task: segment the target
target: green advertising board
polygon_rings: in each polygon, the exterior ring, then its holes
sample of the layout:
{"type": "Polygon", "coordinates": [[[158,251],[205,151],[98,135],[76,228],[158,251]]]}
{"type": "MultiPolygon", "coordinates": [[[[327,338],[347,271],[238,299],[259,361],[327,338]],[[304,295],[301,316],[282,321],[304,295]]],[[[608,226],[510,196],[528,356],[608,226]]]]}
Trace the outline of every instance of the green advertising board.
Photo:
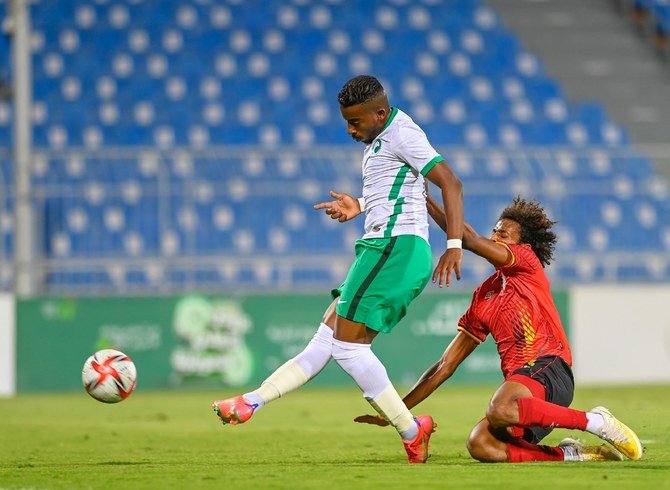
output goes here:
{"type": "MultiPolygon", "coordinates": [[[[123,351],[134,360],[138,371],[138,389],[184,388],[195,387],[222,388],[255,386],[277,367],[300,351],[313,335],[329,302],[329,297],[302,295],[244,296],[216,296],[190,295],[178,297],[59,298],[21,300],[17,306],[17,388],[19,392],[81,389],[80,373],[84,360],[97,349],[112,347],[123,351]]],[[[424,294],[413,303],[406,318],[389,334],[379,335],[373,348],[387,368],[390,377],[395,383],[409,385],[438,359],[455,334],[457,321],[469,305],[471,293],[451,291],[441,294],[424,294]]],[[[501,380],[498,355],[490,338],[475,350],[457,371],[453,381],[464,383],[494,383],[501,380]]],[[[348,377],[332,362],[311,384],[332,385],[353,383],[348,377]]],[[[554,292],[555,301],[567,330],[568,294],[563,291],[554,292]]]]}

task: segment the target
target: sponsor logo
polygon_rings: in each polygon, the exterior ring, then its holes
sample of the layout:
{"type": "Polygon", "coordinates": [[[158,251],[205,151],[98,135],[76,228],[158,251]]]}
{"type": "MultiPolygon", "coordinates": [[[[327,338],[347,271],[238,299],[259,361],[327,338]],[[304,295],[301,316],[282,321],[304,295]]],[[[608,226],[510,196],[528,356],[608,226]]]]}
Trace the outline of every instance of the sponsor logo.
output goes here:
{"type": "Polygon", "coordinates": [[[253,329],[252,320],[237,301],[212,299],[198,296],[188,296],[179,300],[173,314],[173,329],[181,343],[173,349],[171,356],[172,378],[178,385],[191,384],[198,385],[199,382],[208,381],[233,386],[245,385],[253,374],[254,363],[252,354],[246,343],[246,337],[253,329]]]}

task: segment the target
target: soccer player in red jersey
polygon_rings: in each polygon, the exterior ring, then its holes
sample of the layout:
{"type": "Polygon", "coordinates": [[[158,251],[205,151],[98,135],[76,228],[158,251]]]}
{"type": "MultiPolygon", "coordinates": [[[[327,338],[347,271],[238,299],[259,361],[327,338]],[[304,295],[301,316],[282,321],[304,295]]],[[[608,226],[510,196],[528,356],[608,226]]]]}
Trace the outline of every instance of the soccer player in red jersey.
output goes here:
{"type": "MultiPolygon", "coordinates": [[[[410,409],[422,401],[440,386],[489,334],[495,339],[505,380],[492,397],[484,417],[472,430],[466,445],[472,457],[482,462],[497,462],[615,460],[623,459],[622,453],[630,459],[640,459],[643,449],[636,434],[603,407],[596,407],[589,412],[568,408],[573,399],[574,382],[571,370],[572,358],[569,345],[550,291],[550,285],[543,269],[552,259],[556,236],[551,230],[553,223],[538,203],[518,197],[502,212],[489,240],[479,235],[467,223],[463,241],[464,247],[489,261],[497,270],[474,291],[471,305],[458,323],[458,334],[447,348],[440,360],[427,370],[403,400],[410,409]],[[564,439],[557,448],[538,444],[555,427],[574,429],[591,432],[613,445],[588,446],[575,439],[564,439]]],[[[442,229],[447,229],[441,206],[428,196],[427,204],[430,215],[442,229]]],[[[386,425],[384,420],[377,416],[361,416],[355,421],[386,425]]]]}

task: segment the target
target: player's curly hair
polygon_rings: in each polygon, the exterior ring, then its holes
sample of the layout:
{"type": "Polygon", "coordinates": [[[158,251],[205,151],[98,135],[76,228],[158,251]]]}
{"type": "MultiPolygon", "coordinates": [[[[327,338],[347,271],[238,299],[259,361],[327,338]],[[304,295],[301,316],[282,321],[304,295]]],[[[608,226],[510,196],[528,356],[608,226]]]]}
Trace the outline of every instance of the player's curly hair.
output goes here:
{"type": "Polygon", "coordinates": [[[516,196],[512,204],[505,208],[500,215],[500,219],[509,219],[519,223],[521,232],[521,242],[529,244],[541,262],[543,267],[550,264],[553,258],[553,254],[557,238],[556,234],[549,229],[557,222],[550,220],[542,206],[535,200],[528,201],[520,196],[516,196]]]}
{"type": "Polygon", "coordinates": [[[359,75],[346,82],[338,94],[337,98],[342,107],[349,107],[355,105],[364,103],[385,94],[384,89],[379,80],[372,76],[368,75],[359,75]]]}

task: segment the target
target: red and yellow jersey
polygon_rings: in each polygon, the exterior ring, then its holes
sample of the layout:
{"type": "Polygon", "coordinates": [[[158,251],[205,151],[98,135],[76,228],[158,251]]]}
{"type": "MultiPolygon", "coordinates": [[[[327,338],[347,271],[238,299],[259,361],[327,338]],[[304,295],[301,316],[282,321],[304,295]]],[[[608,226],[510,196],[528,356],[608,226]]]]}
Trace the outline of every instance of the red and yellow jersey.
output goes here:
{"type": "Polygon", "coordinates": [[[504,245],[511,251],[511,258],[508,264],[500,268],[474,291],[472,301],[469,308],[459,321],[459,330],[470,336],[478,342],[483,342],[490,333],[495,341],[501,360],[501,367],[505,378],[528,362],[543,356],[559,356],[572,366],[572,358],[569,345],[550,291],[550,285],[540,261],[529,245],[504,245]]]}

